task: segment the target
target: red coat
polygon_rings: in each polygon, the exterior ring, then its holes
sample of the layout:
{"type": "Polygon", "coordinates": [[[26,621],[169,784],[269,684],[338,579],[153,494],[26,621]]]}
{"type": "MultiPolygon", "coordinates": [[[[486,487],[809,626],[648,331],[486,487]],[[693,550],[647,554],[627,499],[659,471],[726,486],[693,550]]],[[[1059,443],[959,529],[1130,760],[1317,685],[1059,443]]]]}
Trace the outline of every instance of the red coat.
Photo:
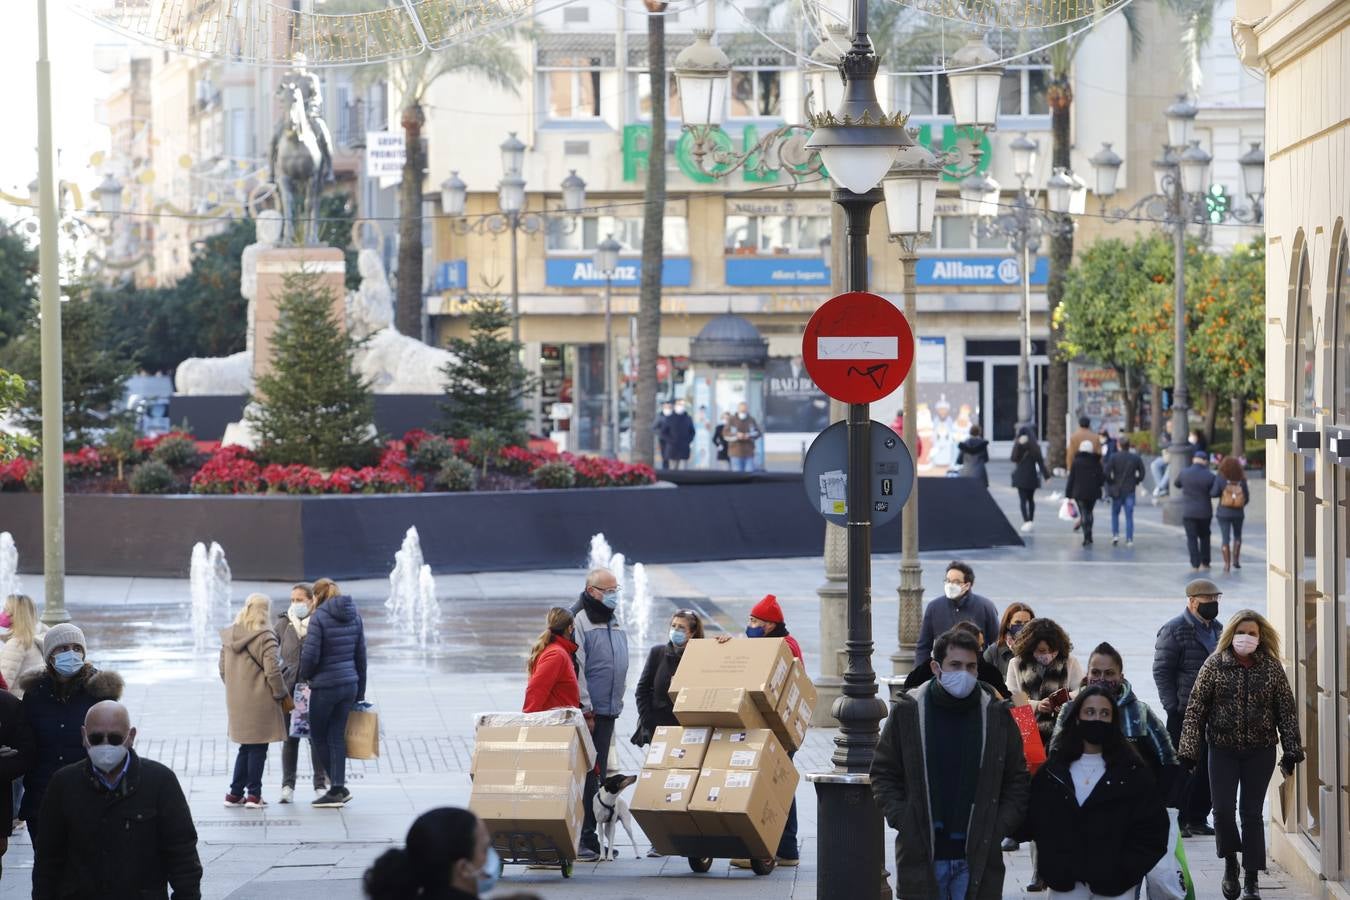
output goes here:
{"type": "Polygon", "coordinates": [[[788,634],[783,636],[794,657],[798,660],[804,662],[802,651],[796,639],[792,635],[788,634]]]}
{"type": "Polygon", "coordinates": [[[530,675],[527,683],[523,712],[529,713],[561,708],[580,708],[580,695],[573,655],[578,647],[575,643],[562,636],[555,636],[536,661],[535,669],[530,675]]]}

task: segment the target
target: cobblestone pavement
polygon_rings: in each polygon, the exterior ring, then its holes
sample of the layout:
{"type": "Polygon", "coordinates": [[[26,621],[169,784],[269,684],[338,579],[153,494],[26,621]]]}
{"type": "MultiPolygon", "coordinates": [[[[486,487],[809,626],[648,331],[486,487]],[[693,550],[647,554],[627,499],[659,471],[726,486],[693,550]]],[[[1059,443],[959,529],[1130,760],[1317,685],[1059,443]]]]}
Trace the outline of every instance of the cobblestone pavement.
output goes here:
{"type": "MultiPolygon", "coordinates": [[[[345,583],[362,607],[371,639],[370,695],[382,714],[382,756],[378,761],[348,763],[354,802],[342,811],[310,808],[308,761],[302,752],[298,805],[279,805],[279,751],[272,748],[264,784],[269,807],[257,812],[221,806],[235,749],[225,738],[223,690],[216,674],[216,651],[194,652],[188,626],[186,580],[71,578],[67,590],[72,612],[89,637],[91,660],[124,673],[140,751],[178,771],[195,813],[206,870],[205,895],[212,898],[359,898],[359,875],[378,854],[401,840],[416,813],[434,805],[466,803],[474,712],[520,708],[526,652],[549,606],[570,601],[579,592],[586,536],[579,536],[577,569],[447,576],[436,578],[442,607],[438,642],[420,649],[387,623],[382,605],[388,584],[383,579],[345,583]]],[[[976,565],[977,589],[1001,605],[1019,598],[1060,621],[1074,639],[1079,656],[1105,638],[1119,647],[1138,693],[1148,702],[1157,699],[1150,673],[1154,632],[1181,607],[1181,588],[1190,576],[1177,529],[1162,524],[1156,507],[1139,507],[1135,547],[1109,545],[1109,515],[1099,515],[1099,544],[1087,551],[1054,515],[1055,501],[1043,491],[1037,529],[1024,546],[959,554],[976,565]]],[[[509,867],[504,888],[533,890],[544,897],[649,898],[699,892],[705,896],[810,900],[817,896],[815,799],[811,785],[803,783],[798,792],[803,865],[759,878],[718,861],[706,876],[691,873],[685,860],[636,858],[578,867],[569,881],[552,872],[509,867]]],[[[824,577],[819,559],[736,561],[647,567],[655,597],[649,633],[632,638],[636,650],[656,640],[670,610],[691,604],[702,608],[717,627],[738,630],[751,604],[768,591],[777,594],[812,666],[820,655],[817,589],[824,577]]],[[[898,555],[882,554],[873,559],[875,668],[885,675],[896,643],[898,555]]],[[[1224,588],[1223,608],[1264,607],[1263,538],[1257,489],[1244,571],[1216,577],[1224,588]]],[[[29,895],[32,850],[22,830],[11,841],[0,883],[0,900],[29,895]]],[[[1202,900],[1218,899],[1219,864],[1207,839],[1186,842],[1202,900]]],[[[828,770],[833,731],[815,728],[795,761],[802,772],[828,770]]],[[[636,725],[630,703],[616,731],[615,767],[632,772],[639,767],[639,752],[626,739],[636,725]]],[[[1029,852],[1009,853],[1005,897],[1019,897],[1030,876],[1029,852]]],[[[991,492],[1012,517],[1017,507],[1003,465],[991,465],[991,492]]],[[[924,585],[936,596],[948,554],[924,554],[924,585]]],[[[290,585],[237,583],[235,597],[258,588],[280,599],[290,585]]],[[[1272,871],[1265,897],[1301,897],[1272,871]]],[[[40,596],[40,579],[28,577],[28,591],[40,596]]]]}

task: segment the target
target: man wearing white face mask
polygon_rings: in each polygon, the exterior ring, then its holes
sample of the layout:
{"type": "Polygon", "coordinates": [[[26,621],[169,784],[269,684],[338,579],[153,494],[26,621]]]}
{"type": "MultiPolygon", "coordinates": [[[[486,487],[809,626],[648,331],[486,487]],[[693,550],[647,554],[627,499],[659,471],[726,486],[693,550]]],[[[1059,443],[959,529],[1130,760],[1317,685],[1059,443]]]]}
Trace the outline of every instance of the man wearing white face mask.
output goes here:
{"type": "MultiPolygon", "coordinates": [[[[312,585],[301,583],[292,588],[290,606],[276,619],[275,628],[277,634],[282,675],[288,694],[293,696],[298,680],[301,651],[308,628],[313,601],[312,585]]],[[[309,746],[313,775],[313,784],[316,795],[321,795],[328,790],[327,777],[311,742],[298,737],[291,737],[291,710],[285,712],[286,737],[282,749],[282,786],[280,803],[292,803],[298,765],[299,745],[302,740],[309,746]]]]}
{"type": "Polygon", "coordinates": [[[141,757],[132,749],[136,734],[125,707],[115,701],[102,701],[89,708],[81,732],[88,759],[62,768],[52,779],[42,807],[41,831],[35,854],[32,897],[36,900],[117,895],[172,897],[176,900],[198,900],[202,873],[191,812],[175,773],[165,765],[141,757]]]}
{"type": "Polygon", "coordinates": [[[1005,703],[977,683],[979,643],[967,630],[953,629],[938,636],[929,663],[935,678],[898,698],[882,730],[870,774],[873,794],[888,824],[898,831],[896,849],[896,894],[898,898],[932,897],[950,900],[1002,897],[1005,870],[1000,843],[1019,826],[1027,810],[1029,779],[1019,731],[1005,703]]]}
{"type": "Polygon", "coordinates": [[[986,636],[999,634],[999,611],[990,600],[973,592],[975,577],[973,570],[968,564],[958,560],[950,563],[946,569],[944,579],[944,596],[930,601],[924,612],[915,651],[915,668],[926,666],[930,658],[935,637],[951,629],[959,620],[971,622],[986,636]]]}

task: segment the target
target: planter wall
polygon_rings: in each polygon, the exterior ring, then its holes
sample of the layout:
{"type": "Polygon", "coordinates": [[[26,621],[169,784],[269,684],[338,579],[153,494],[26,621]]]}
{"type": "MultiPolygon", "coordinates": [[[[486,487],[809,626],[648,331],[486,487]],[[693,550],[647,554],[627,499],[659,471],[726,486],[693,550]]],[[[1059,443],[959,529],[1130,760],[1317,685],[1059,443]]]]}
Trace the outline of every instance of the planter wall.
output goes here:
{"type": "MultiPolygon", "coordinates": [[[[223,436],[226,426],[241,419],[247,397],[234,395],[204,395],[200,396],[172,395],[169,405],[169,420],[176,426],[186,419],[193,435],[201,441],[220,440],[223,436]]],[[[440,406],[444,396],[438,394],[375,394],[375,426],[381,434],[400,436],[415,428],[430,428],[437,424],[443,416],[440,406]]]]}
{"type": "MultiPolygon", "coordinates": [[[[818,555],[823,551],[824,524],[805,499],[799,475],[760,475],[678,486],[485,493],[354,496],[151,496],[68,494],[66,498],[66,555],[69,574],[184,578],[194,542],[218,541],[224,548],[236,579],[285,580],[387,576],[407,528],[417,526],[427,562],[439,573],[584,566],[590,535],[602,531],[630,560],[657,563],[818,555]]],[[[972,479],[919,479],[921,549],[937,551],[1021,544],[1020,538],[985,489],[972,479]]],[[[36,494],[0,493],[0,530],[11,531],[20,550],[21,571],[38,572],[41,566],[41,496],[36,494]]],[[[894,523],[875,530],[876,552],[898,552],[900,528],[894,523]]]]}

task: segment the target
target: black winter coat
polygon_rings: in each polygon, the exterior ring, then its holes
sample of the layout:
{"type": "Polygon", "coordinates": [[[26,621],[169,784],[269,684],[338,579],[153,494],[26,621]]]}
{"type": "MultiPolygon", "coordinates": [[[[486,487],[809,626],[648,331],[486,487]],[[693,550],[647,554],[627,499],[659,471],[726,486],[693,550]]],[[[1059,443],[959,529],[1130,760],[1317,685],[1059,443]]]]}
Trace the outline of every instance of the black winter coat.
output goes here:
{"type": "Polygon", "coordinates": [[[631,742],[641,747],[650,742],[650,737],[657,726],[675,726],[680,723],[673,713],[673,703],[669,696],[670,682],[678,666],[681,655],[670,642],[650,648],[646,662],[637,684],[635,697],[639,716],[638,728],[631,742]]]}
{"type": "Polygon", "coordinates": [[[301,653],[299,680],[309,682],[312,688],[330,688],[356,684],[358,702],[364,699],[366,687],[366,643],[362,620],[351,597],[346,595],[331,597],[312,613],[301,653]]]}
{"type": "Polygon", "coordinates": [[[1095,896],[1118,896],[1136,887],[1166,852],[1169,832],[1168,817],[1148,766],[1132,754],[1111,764],[1082,806],[1078,805],[1068,761],[1052,759],[1039,769],[1031,783],[1029,811],[1018,837],[1037,842],[1039,876],[1052,891],[1068,892],[1084,881],[1095,896]]]}
{"type": "Polygon", "coordinates": [[[1118,452],[1110,456],[1105,465],[1106,480],[1109,485],[1108,495],[1118,498],[1126,497],[1134,493],[1137,487],[1145,479],[1145,471],[1141,457],[1131,449],[1118,452]]]}
{"type": "Polygon", "coordinates": [[[695,428],[692,418],[686,413],[673,413],[662,420],[661,438],[665,443],[670,460],[687,460],[690,455],[690,450],[695,434],[695,428]]]}
{"type": "Polygon", "coordinates": [[[1049,479],[1052,475],[1047,467],[1039,444],[1033,436],[1029,436],[1026,443],[1019,442],[1014,445],[1011,454],[1011,460],[1014,464],[1011,482],[1013,487],[1024,490],[1035,490],[1040,486],[1042,479],[1049,479]]]}
{"type": "Polygon", "coordinates": [[[1101,498],[1105,477],[1100,458],[1097,454],[1080,452],[1073,459],[1066,484],[1065,495],[1079,502],[1092,502],[1101,498]]]}
{"type": "Polygon", "coordinates": [[[989,461],[988,446],[989,442],[981,437],[969,437],[958,445],[958,455],[955,463],[961,466],[960,474],[964,477],[972,477],[980,479],[983,485],[988,487],[988,479],[986,465],[989,461]]]}
{"type": "Polygon", "coordinates": [[[1184,518],[1210,519],[1213,515],[1213,507],[1211,498],[1216,477],[1205,464],[1193,464],[1181,472],[1174,480],[1174,486],[1182,490],[1183,502],[1182,514],[1184,518]]]}
{"type": "Polygon", "coordinates": [[[147,900],[172,896],[175,900],[198,900],[203,870],[197,851],[197,836],[189,807],[175,774],[166,765],[140,758],[133,749],[128,769],[117,789],[110,791],[100,783],[88,760],[62,768],[52,779],[41,812],[39,844],[33,871],[33,900],[61,900],[98,897],[113,900],[147,900]]]}
{"type": "MultiPolygon", "coordinates": [[[[23,776],[31,769],[36,757],[36,744],[21,700],[7,691],[0,691],[0,746],[7,746],[18,752],[13,755],[0,757],[0,796],[3,796],[3,788],[11,785],[14,780],[23,776]]],[[[0,834],[8,834],[8,829],[0,829],[0,834]]]]}
{"type": "Polygon", "coordinates": [[[1188,610],[1164,624],[1157,633],[1153,671],[1155,682],[1164,711],[1170,714],[1184,713],[1199,671],[1210,654],[1207,648],[1196,634],[1197,627],[1205,623],[1188,610]]]}
{"type": "Polygon", "coordinates": [[[39,813],[47,785],[59,768],[87,759],[81,732],[87,711],[102,700],[120,700],[124,686],[123,678],[115,672],[98,670],[88,664],[70,681],[62,683],[47,669],[34,669],[20,677],[25,692],[22,703],[35,743],[35,762],[24,778],[25,793],[20,810],[20,818],[26,819],[39,813]]]}

